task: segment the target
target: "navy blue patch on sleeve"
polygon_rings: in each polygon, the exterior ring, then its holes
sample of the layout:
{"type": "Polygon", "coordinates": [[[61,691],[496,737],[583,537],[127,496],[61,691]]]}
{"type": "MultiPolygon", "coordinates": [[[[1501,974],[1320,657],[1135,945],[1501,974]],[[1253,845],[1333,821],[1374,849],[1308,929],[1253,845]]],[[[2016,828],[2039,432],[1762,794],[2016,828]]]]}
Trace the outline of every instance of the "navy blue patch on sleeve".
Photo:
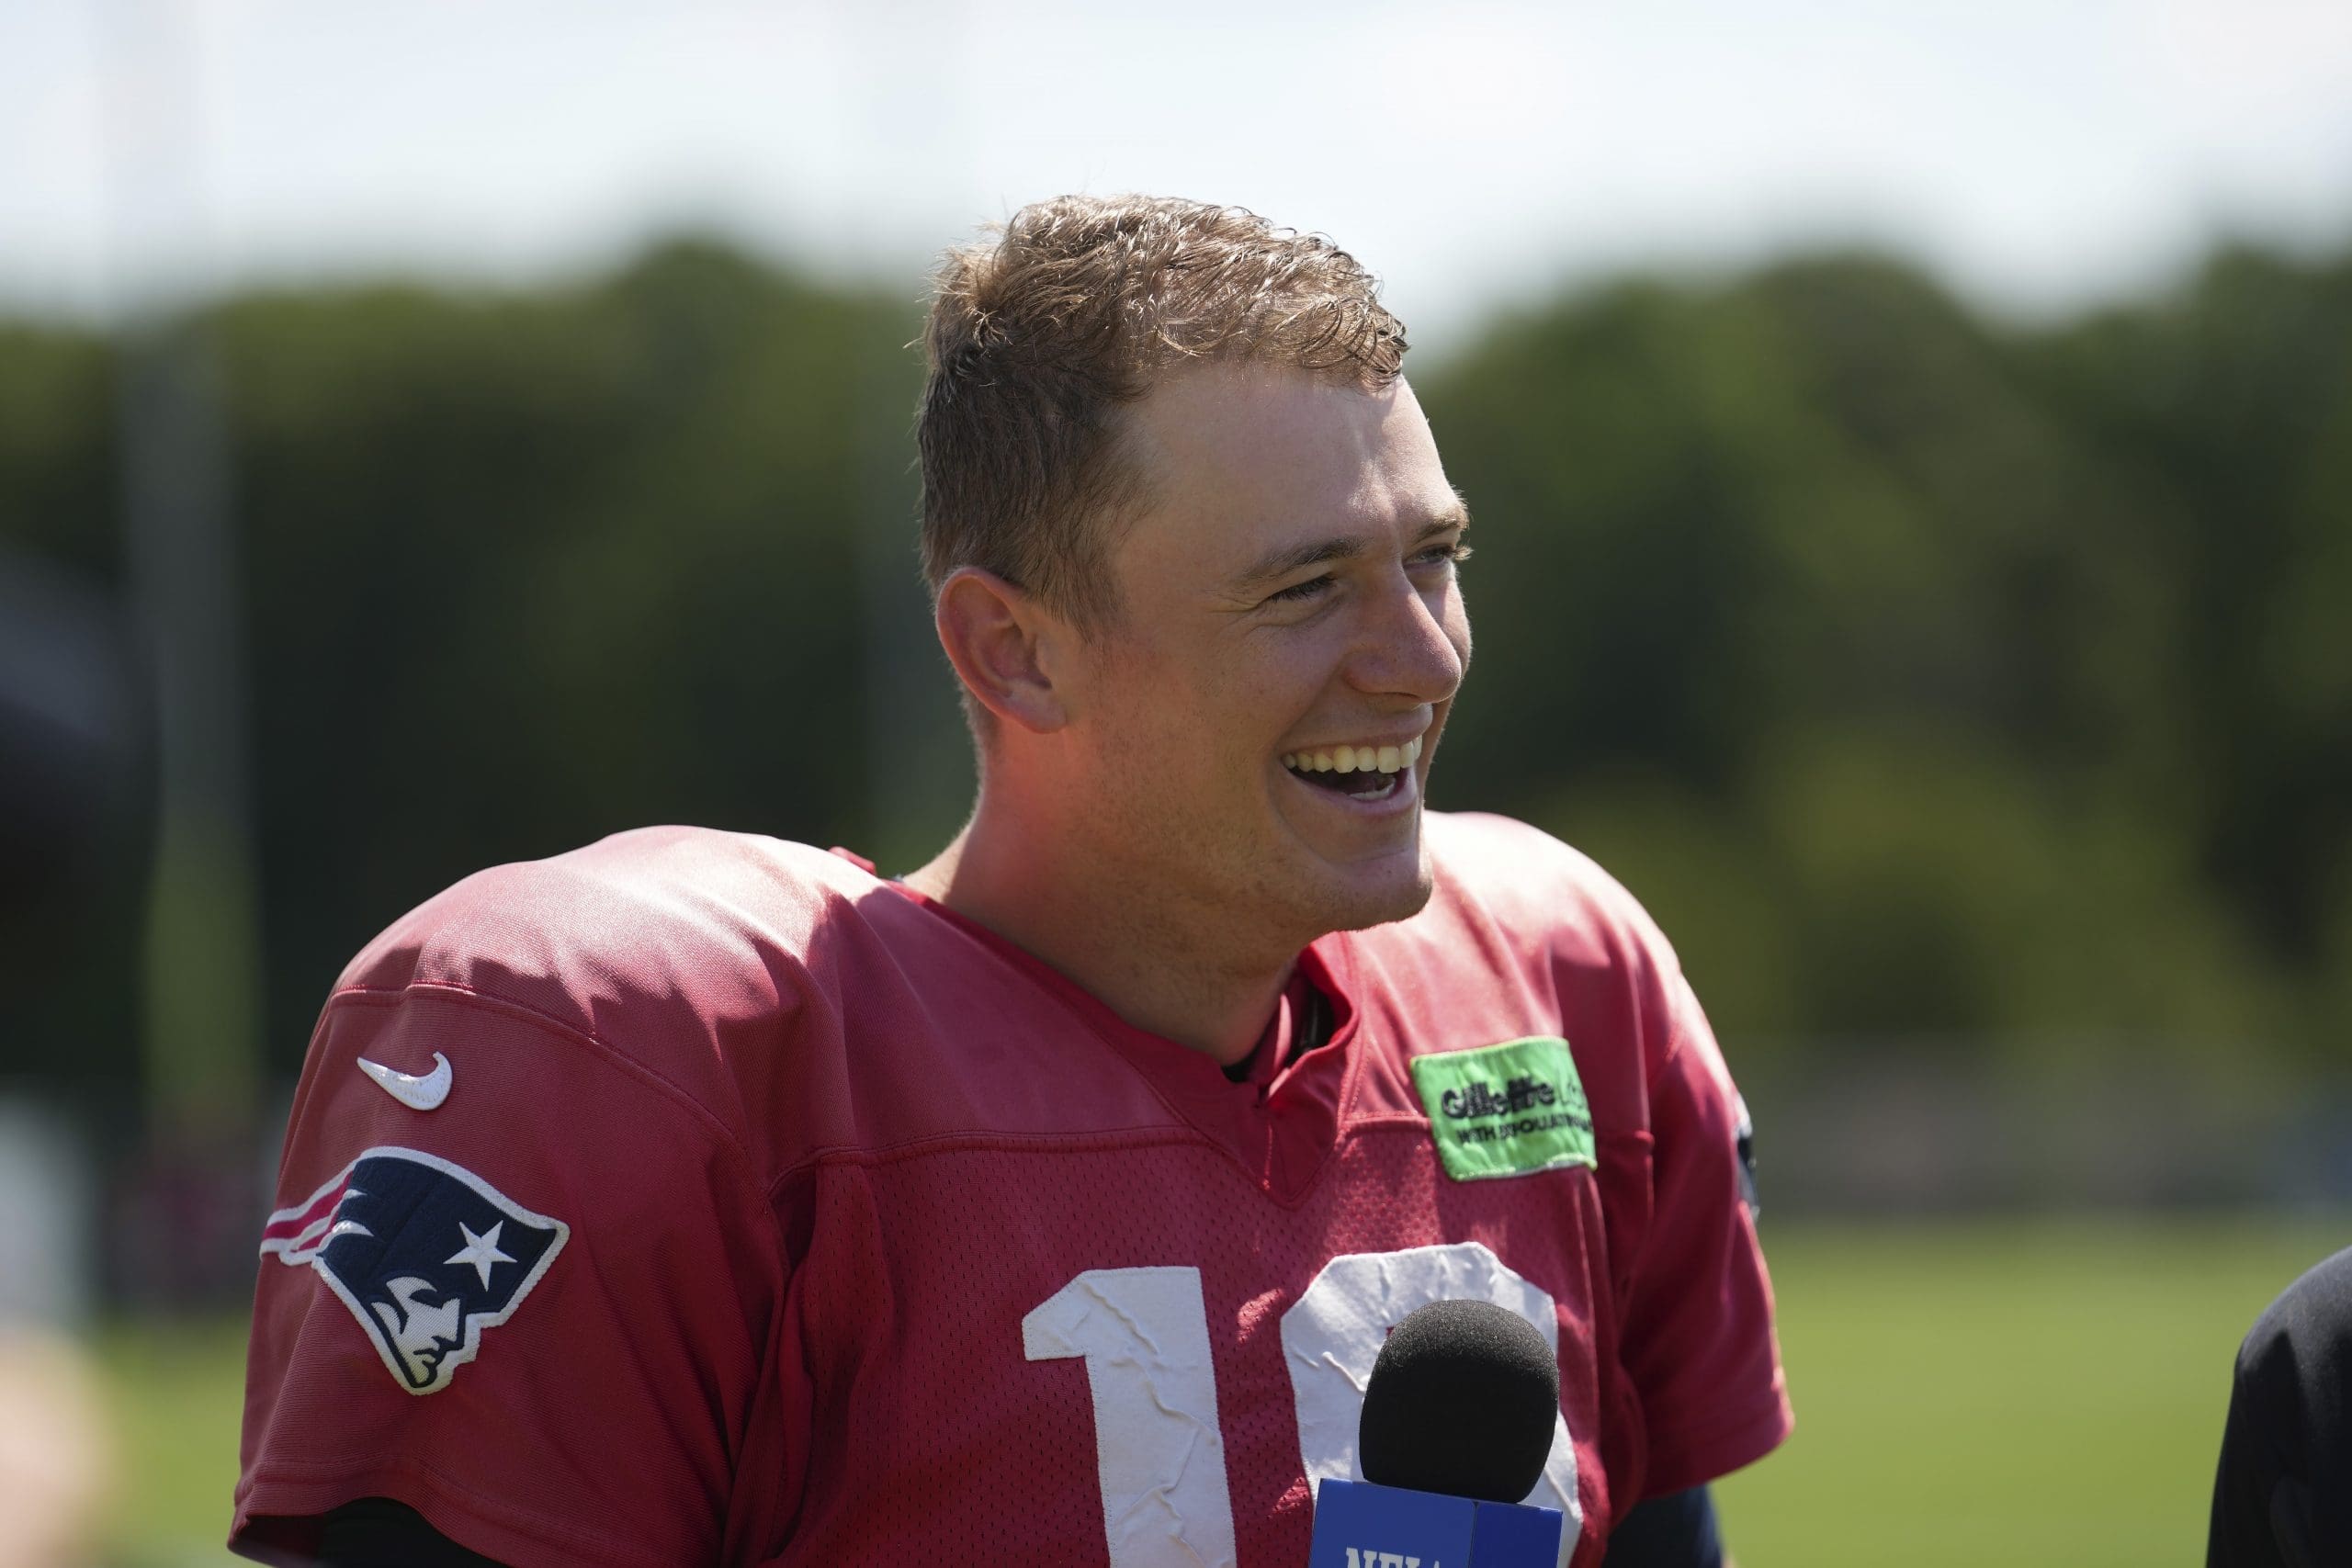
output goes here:
{"type": "Polygon", "coordinates": [[[1741,1199],[1748,1213],[1751,1223],[1760,1218],[1760,1200],[1757,1183],[1753,1122],[1743,1097],[1735,1100],[1737,1118],[1737,1150],[1741,1199]]]}
{"type": "Polygon", "coordinates": [[[567,1224],[521,1208],[471,1171],[437,1156],[401,1147],[368,1149],[303,1203],[271,1214],[259,1250],[290,1266],[310,1265],[351,1311],[401,1387],[421,1395],[447,1388],[458,1367],[477,1357],[483,1330],[505,1323],[549,1267],[570,1235],[567,1224]]]}

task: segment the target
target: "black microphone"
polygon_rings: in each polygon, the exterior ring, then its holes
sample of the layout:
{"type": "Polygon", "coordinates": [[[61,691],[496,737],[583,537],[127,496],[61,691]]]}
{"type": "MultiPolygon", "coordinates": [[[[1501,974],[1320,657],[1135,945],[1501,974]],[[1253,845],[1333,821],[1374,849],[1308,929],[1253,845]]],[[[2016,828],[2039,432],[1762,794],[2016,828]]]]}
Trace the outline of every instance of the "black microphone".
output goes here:
{"type": "Polygon", "coordinates": [[[1518,1506],[1541,1479],[1558,1415],[1558,1373],[1554,1350],[1535,1326],[1506,1308],[1482,1301],[1451,1299],[1409,1314],[1389,1335],[1368,1381],[1360,1420],[1358,1451],[1363,1483],[1328,1479],[1318,1487],[1311,1568],[1556,1568],[1565,1519],[1557,1510],[1518,1506]]]}

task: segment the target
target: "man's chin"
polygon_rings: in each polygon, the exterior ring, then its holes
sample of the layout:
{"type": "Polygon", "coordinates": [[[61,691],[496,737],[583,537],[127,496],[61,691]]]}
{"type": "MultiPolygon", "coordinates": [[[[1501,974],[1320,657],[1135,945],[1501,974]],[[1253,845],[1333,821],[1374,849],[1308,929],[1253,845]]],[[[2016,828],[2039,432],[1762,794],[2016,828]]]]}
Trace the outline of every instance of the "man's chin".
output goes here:
{"type": "Polygon", "coordinates": [[[1411,918],[1426,907],[1433,893],[1434,879],[1426,852],[1417,847],[1409,865],[1381,868],[1385,874],[1364,874],[1373,868],[1358,868],[1356,874],[1335,877],[1317,908],[1325,931],[1360,931],[1411,918]]]}

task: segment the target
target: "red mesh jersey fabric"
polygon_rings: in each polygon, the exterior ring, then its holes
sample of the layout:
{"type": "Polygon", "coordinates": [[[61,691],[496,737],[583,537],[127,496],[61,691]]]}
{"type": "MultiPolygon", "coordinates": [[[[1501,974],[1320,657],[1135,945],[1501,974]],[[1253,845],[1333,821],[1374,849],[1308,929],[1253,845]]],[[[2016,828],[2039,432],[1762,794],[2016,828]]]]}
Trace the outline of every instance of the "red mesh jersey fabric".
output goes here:
{"type": "MultiPolygon", "coordinates": [[[[560,1253],[439,1390],[413,1394],[360,1310],[394,1325],[355,1264],[354,1306],[318,1267],[262,1259],[235,1543],[254,1552],[304,1544],[307,1517],[369,1493],[408,1500],[455,1540],[512,1562],[856,1564],[937,1559],[1140,1565],[1199,1551],[1256,1568],[1304,1562],[1312,1521],[1309,1473],[1348,1473],[1354,1357],[1367,1368],[1384,1325],[1435,1293],[1504,1298],[1557,1332],[1564,1426],[1551,1474],[1583,1521],[1574,1562],[1597,1563],[1611,1519],[1641,1495],[1708,1478],[1768,1450],[1789,1427],[1762,1263],[1739,1199],[1731,1080],[1664,942],[1623,893],[1563,845],[1500,818],[1429,818],[1439,894],[1413,921],[1318,942],[1302,963],[1338,1016],[1329,1042],[1237,1085],[1204,1056],[1133,1030],[1026,954],[840,858],[769,840],[661,829],[469,880],[397,925],[354,963],[315,1035],[289,1132],[278,1204],[296,1209],[367,1148],[413,1148],[570,1227],[560,1253]],[[1598,1160],[1494,1179],[1455,1180],[1440,1165],[1410,1059],[1530,1036],[1564,1038],[1590,1105],[1598,1160]],[[440,1051],[456,1075],[440,1109],[411,1110],[355,1066],[357,1056],[421,1074],[440,1051]]],[[[435,1240],[406,1296],[413,1324],[498,1303],[438,1266],[435,1240]]]]}

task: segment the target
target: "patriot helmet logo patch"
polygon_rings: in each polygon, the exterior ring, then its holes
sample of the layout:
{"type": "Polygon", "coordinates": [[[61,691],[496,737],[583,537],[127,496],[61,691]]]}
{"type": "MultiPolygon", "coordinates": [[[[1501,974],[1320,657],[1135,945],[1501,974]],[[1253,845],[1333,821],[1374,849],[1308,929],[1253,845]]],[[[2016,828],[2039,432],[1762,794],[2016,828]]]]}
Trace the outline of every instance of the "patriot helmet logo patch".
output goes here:
{"type": "Polygon", "coordinates": [[[478,1356],[483,1330],[505,1323],[546,1271],[570,1235],[565,1223],[525,1210],[472,1172],[438,1156],[405,1148],[379,1147],[366,1151],[301,1205],[276,1212],[265,1225],[260,1251],[289,1266],[310,1265],[352,1312],[397,1381],[413,1393],[431,1393],[447,1386],[458,1367],[478,1356]]]}

